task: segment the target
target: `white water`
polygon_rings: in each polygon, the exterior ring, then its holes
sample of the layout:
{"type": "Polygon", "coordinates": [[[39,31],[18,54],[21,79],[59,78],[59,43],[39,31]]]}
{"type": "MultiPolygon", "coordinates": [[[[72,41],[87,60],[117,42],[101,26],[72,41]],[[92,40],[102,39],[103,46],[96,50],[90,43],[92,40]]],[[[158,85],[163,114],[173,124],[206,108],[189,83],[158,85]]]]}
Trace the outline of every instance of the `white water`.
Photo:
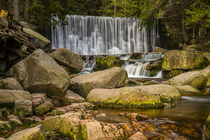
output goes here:
{"type": "Polygon", "coordinates": [[[156,76],[152,77],[148,76],[150,75],[150,71],[146,69],[147,65],[150,64],[151,61],[155,61],[159,59],[164,57],[165,56],[161,53],[147,53],[149,54],[144,54],[141,60],[130,60],[126,61],[124,65],[122,67],[127,71],[129,79],[130,78],[162,78],[162,71],[159,71],[156,76]]]}
{"type": "MultiPolygon", "coordinates": [[[[56,49],[57,48],[67,48],[72,51],[78,54],[83,55],[102,55],[104,54],[108,55],[115,54],[127,54],[134,53],[139,52],[137,53],[152,52],[155,46],[157,35],[155,29],[150,30],[146,30],[145,28],[140,31],[139,28],[139,20],[134,18],[105,17],[87,16],[79,16],[73,15],[75,16],[67,16],[68,25],[63,26],[59,24],[51,27],[52,43],[52,48],[56,49]]],[[[57,20],[59,19],[54,18],[57,20]]]]}

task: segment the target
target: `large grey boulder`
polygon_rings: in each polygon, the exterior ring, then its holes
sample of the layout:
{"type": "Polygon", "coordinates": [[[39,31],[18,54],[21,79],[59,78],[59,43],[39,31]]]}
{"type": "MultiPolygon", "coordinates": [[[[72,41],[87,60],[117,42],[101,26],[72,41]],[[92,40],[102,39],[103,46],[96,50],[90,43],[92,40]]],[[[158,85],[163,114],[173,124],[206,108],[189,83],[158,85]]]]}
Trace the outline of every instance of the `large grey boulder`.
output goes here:
{"type": "Polygon", "coordinates": [[[66,104],[79,103],[85,102],[85,101],[84,97],[82,97],[79,95],[70,90],[69,89],[66,93],[65,97],[64,95],[65,101],[68,103],[66,104]]]}
{"type": "Polygon", "coordinates": [[[31,39],[34,44],[39,48],[45,50],[49,49],[50,45],[50,41],[46,38],[40,34],[28,28],[23,28],[23,30],[31,39]]]}
{"type": "Polygon", "coordinates": [[[174,87],[169,85],[159,84],[157,85],[140,86],[134,87],[127,87],[116,89],[95,89],[91,90],[87,97],[87,101],[95,104],[102,107],[106,107],[125,108],[156,108],[163,107],[163,103],[169,103],[174,101],[180,99],[180,95],[178,90],[174,87]]]}
{"type": "Polygon", "coordinates": [[[109,89],[119,87],[123,85],[126,82],[127,78],[127,72],[122,68],[118,67],[114,67],[114,68],[109,69],[92,73],[86,75],[82,75],[75,77],[70,80],[70,89],[71,89],[77,93],[79,93],[81,96],[86,97],[91,90],[97,88],[107,88],[109,89]]]}
{"type": "Polygon", "coordinates": [[[15,79],[11,77],[9,78],[8,78],[0,80],[0,89],[4,89],[15,90],[23,90],[23,89],[16,79],[15,79]]]}
{"type": "Polygon", "coordinates": [[[69,75],[67,71],[66,71],[60,66],[48,55],[43,51],[43,50],[39,49],[35,51],[32,54],[26,58],[13,66],[12,67],[9,71],[8,74],[17,79],[24,89],[33,93],[45,93],[49,95],[50,96],[64,96],[65,93],[69,85],[69,75]]]}
{"type": "Polygon", "coordinates": [[[182,86],[176,86],[176,87],[179,91],[182,96],[197,96],[202,95],[202,92],[199,90],[192,87],[188,85],[184,85],[182,86]]]}
{"type": "Polygon", "coordinates": [[[21,100],[30,100],[32,99],[29,92],[25,91],[17,90],[0,90],[0,106],[9,105],[14,105],[16,101],[21,100]]]}
{"type": "Polygon", "coordinates": [[[81,72],[81,71],[83,67],[83,61],[81,57],[79,55],[72,52],[65,48],[60,48],[58,49],[52,53],[48,54],[53,58],[54,58],[58,64],[62,66],[71,74],[73,74],[81,72]]]}
{"type": "Polygon", "coordinates": [[[33,128],[29,128],[15,133],[11,135],[11,136],[6,139],[8,140],[46,140],[46,138],[43,131],[42,130],[40,125],[38,126],[33,128]]]}

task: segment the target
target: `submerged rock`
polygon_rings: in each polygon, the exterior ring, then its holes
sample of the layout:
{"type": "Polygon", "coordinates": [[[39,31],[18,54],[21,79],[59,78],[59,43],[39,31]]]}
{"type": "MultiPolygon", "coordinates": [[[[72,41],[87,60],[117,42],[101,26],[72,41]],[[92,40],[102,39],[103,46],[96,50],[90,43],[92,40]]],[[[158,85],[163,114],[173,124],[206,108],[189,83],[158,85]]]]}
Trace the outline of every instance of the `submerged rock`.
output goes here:
{"type": "Polygon", "coordinates": [[[37,127],[26,129],[22,131],[17,132],[6,139],[9,140],[46,140],[45,136],[42,130],[41,131],[41,126],[37,126],[37,127]]]}
{"type": "Polygon", "coordinates": [[[30,100],[32,99],[29,92],[25,91],[17,90],[1,90],[0,88],[0,106],[6,106],[4,105],[9,106],[14,106],[15,102],[19,100],[30,100]]]}
{"type": "Polygon", "coordinates": [[[65,92],[67,89],[69,85],[69,74],[60,66],[49,56],[43,51],[43,50],[39,49],[35,51],[32,54],[26,58],[13,66],[9,71],[9,75],[12,75],[21,84],[23,88],[33,93],[37,93],[42,92],[47,94],[50,96],[64,96],[65,92]]]}
{"type": "Polygon", "coordinates": [[[133,87],[127,87],[116,89],[97,89],[91,90],[87,97],[87,101],[95,104],[99,106],[106,107],[127,108],[156,108],[163,107],[163,103],[168,102],[170,103],[181,98],[178,90],[174,87],[169,85],[158,84],[156,85],[141,86],[133,87]]]}
{"type": "Polygon", "coordinates": [[[4,89],[15,90],[23,90],[23,89],[16,79],[15,79],[11,77],[12,78],[8,78],[0,80],[0,89],[4,89]]]}
{"type": "Polygon", "coordinates": [[[187,51],[172,50],[165,53],[165,54],[163,63],[162,68],[164,71],[179,70],[188,70],[199,69],[204,68],[207,64],[207,60],[202,54],[198,53],[195,52],[195,53],[187,51]]]}
{"type": "Polygon", "coordinates": [[[174,77],[168,80],[166,83],[173,85],[181,86],[182,85],[189,85],[195,88],[200,89],[204,88],[206,86],[207,78],[199,71],[193,71],[191,72],[187,72],[174,77]]]}
{"type": "Polygon", "coordinates": [[[108,56],[106,57],[97,57],[96,60],[96,64],[97,68],[95,69],[100,70],[108,69],[114,67],[121,67],[124,63],[125,62],[118,57],[114,56],[108,56]]]}
{"type": "Polygon", "coordinates": [[[114,67],[114,68],[109,69],[92,73],[86,75],[82,75],[75,77],[70,80],[70,89],[71,89],[82,96],[85,97],[87,96],[90,90],[97,88],[114,88],[122,86],[126,81],[127,79],[127,72],[122,68],[118,67],[114,67]]]}
{"type": "Polygon", "coordinates": [[[73,74],[81,72],[81,71],[83,67],[83,62],[82,58],[78,55],[72,52],[65,48],[60,48],[58,49],[52,53],[51,52],[50,56],[55,59],[57,63],[65,68],[69,73],[73,74]]]}

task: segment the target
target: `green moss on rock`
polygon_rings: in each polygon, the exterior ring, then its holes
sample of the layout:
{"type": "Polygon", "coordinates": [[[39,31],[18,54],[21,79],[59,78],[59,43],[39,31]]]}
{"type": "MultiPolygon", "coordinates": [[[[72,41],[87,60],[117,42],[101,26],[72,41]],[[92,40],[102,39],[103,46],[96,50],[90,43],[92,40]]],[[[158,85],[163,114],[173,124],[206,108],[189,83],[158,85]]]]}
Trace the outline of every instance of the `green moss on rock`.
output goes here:
{"type": "Polygon", "coordinates": [[[124,61],[119,58],[115,56],[108,56],[106,57],[97,57],[96,62],[96,68],[97,70],[101,70],[108,69],[114,67],[121,67],[124,63],[124,61]]]}

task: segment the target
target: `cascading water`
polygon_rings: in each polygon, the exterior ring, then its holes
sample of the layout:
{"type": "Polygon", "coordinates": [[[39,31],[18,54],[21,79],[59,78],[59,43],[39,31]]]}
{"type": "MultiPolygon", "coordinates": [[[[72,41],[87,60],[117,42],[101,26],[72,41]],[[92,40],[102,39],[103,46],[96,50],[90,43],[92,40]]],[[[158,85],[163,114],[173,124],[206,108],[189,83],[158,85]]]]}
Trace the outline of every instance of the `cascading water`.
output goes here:
{"type": "MultiPolygon", "coordinates": [[[[148,53],[143,55],[141,60],[130,60],[126,61],[123,67],[124,68],[125,68],[128,74],[128,77],[131,78],[148,78],[150,74],[150,71],[146,69],[147,65],[150,64],[151,61],[153,61],[163,58],[164,55],[161,53],[148,53]]],[[[152,78],[162,78],[162,71],[159,71],[155,77],[152,78]]]]}
{"type": "Polygon", "coordinates": [[[73,15],[75,16],[67,16],[68,25],[63,25],[59,24],[51,27],[52,39],[52,48],[56,49],[62,47],[67,48],[72,51],[78,54],[83,55],[100,55],[127,54],[134,53],[139,52],[137,53],[151,52],[153,51],[156,43],[157,34],[156,29],[148,30],[144,28],[140,31],[139,28],[139,23],[140,23],[139,19],[131,18],[107,17],[85,16],[79,16],[73,15]]]}

